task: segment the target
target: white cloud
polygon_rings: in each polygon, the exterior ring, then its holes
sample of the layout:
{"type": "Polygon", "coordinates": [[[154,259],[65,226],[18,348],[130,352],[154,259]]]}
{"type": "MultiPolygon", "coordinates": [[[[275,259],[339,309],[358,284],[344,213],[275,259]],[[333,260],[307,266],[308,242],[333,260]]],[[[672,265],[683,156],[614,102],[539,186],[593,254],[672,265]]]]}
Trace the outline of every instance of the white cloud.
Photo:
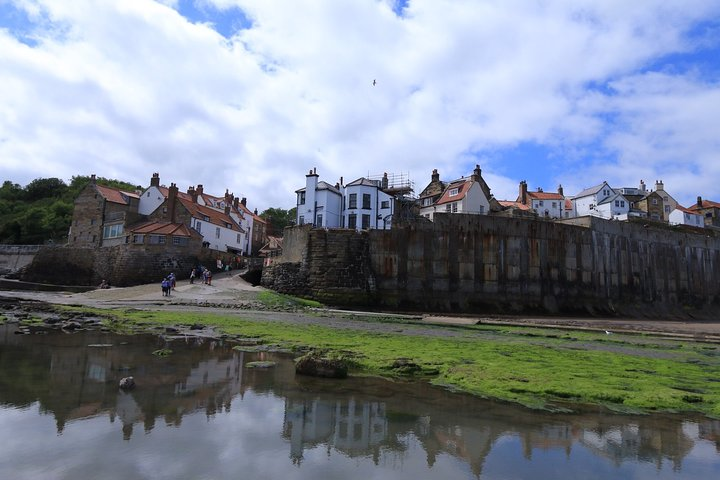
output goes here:
{"type": "Polygon", "coordinates": [[[332,182],[385,172],[409,173],[421,189],[435,167],[446,179],[468,174],[478,162],[498,198],[514,198],[520,178],[553,190],[557,184],[580,188],[606,179],[625,185],[662,178],[677,198],[718,197],[717,143],[712,132],[712,109],[719,104],[717,83],[690,71],[645,71],[668,53],[692,52],[700,43],[706,49],[708,36],[686,34],[699,22],[718,17],[720,5],[709,0],[655,2],[587,1],[410,1],[400,18],[391,10],[394,3],[363,0],[332,2],[300,0],[278,4],[261,0],[205,0],[197,5],[213,6],[226,14],[238,6],[252,23],[227,40],[205,23],[194,23],[178,14],[175,1],[85,2],[36,1],[16,4],[48,19],[33,33],[39,44],[28,48],[7,31],[0,31],[0,177],[24,184],[36,177],[95,173],[146,185],[152,172],[160,171],[162,181],[184,187],[203,182],[207,191],[247,196],[249,207],[292,206],[307,169],[317,167],[322,179],[332,182]],[[531,160],[509,172],[501,157],[484,154],[527,142],[545,145],[560,152],[554,170],[531,160]]]}

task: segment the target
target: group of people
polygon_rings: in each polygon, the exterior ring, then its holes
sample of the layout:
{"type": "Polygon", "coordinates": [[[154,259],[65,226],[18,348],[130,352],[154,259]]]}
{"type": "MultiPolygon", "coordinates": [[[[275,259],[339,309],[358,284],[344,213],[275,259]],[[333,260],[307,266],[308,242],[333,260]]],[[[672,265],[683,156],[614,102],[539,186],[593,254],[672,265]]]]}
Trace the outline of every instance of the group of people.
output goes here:
{"type": "Polygon", "coordinates": [[[161,285],[163,296],[171,296],[171,291],[175,289],[176,285],[176,278],[174,273],[170,273],[170,274],[162,280],[161,285]]]}
{"type": "Polygon", "coordinates": [[[201,276],[204,284],[211,285],[212,278],[212,274],[210,270],[201,266],[192,269],[190,275],[190,284],[194,283],[194,279],[201,276]]]}

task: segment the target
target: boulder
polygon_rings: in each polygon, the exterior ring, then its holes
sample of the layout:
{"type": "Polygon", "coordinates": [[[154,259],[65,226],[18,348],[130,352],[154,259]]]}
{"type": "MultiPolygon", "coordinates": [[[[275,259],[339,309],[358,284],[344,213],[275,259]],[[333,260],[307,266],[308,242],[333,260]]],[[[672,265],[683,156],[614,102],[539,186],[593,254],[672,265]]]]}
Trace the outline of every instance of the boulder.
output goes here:
{"type": "Polygon", "coordinates": [[[134,388],[135,386],[135,382],[133,376],[128,376],[130,377],[125,377],[120,380],[119,384],[119,388],[125,390],[129,390],[134,388]]]}
{"type": "Polygon", "coordinates": [[[326,358],[313,353],[310,353],[296,360],[295,365],[296,374],[327,378],[346,378],[348,371],[347,365],[343,360],[326,358]]]}

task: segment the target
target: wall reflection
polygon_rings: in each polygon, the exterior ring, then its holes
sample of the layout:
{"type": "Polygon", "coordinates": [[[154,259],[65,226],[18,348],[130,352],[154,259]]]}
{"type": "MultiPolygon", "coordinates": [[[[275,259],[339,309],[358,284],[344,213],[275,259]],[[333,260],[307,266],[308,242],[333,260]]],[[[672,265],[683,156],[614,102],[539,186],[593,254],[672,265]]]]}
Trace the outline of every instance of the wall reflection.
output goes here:
{"type": "Polygon", "coordinates": [[[432,467],[440,456],[446,455],[466,461],[474,475],[479,476],[489,455],[501,438],[512,437],[519,442],[523,455],[529,459],[538,451],[559,451],[570,457],[577,448],[620,465],[627,461],[651,463],[659,467],[668,462],[677,470],[697,442],[711,442],[720,453],[720,421],[702,418],[686,419],[668,416],[620,416],[600,412],[569,415],[542,413],[450,393],[419,384],[399,384],[364,378],[337,382],[296,376],[291,361],[265,353],[252,354],[236,351],[221,341],[198,338],[166,338],[159,336],[116,336],[94,332],[71,335],[15,336],[11,326],[3,326],[0,334],[0,404],[21,407],[37,403],[42,414],[53,415],[60,435],[69,422],[105,415],[120,427],[122,437],[129,441],[138,427],[148,434],[159,420],[168,425],[181,425],[184,415],[201,411],[211,418],[228,411],[250,391],[279,398],[285,403],[281,431],[269,433],[282,436],[288,446],[289,461],[300,466],[308,450],[320,447],[348,457],[369,457],[377,464],[385,453],[401,459],[413,441],[419,443],[426,454],[428,467],[432,467]],[[139,387],[126,393],[117,389],[119,378],[133,374],[139,387]],[[246,369],[246,362],[271,359],[279,363],[272,369],[246,369]],[[151,353],[160,348],[171,348],[174,354],[160,358],[151,353]]]}

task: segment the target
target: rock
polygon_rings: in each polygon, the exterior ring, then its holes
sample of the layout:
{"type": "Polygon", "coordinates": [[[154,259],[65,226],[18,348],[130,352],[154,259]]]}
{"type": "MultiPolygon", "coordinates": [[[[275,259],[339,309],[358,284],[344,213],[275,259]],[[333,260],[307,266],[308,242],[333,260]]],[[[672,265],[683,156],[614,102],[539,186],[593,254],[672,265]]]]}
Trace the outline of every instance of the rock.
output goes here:
{"type": "Polygon", "coordinates": [[[413,375],[422,371],[422,368],[417,364],[411,360],[407,358],[399,358],[394,361],[391,367],[397,374],[404,375],[413,375]]]}
{"type": "Polygon", "coordinates": [[[202,330],[206,327],[204,325],[198,324],[194,324],[190,326],[190,330],[202,330]]]}
{"type": "Polygon", "coordinates": [[[75,321],[69,321],[63,323],[62,328],[66,330],[76,330],[82,327],[83,326],[79,323],[75,321]]]}
{"type": "Polygon", "coordinates": [[[346,378],[348,370],[346,363],[342,360],[325,358],[313,353],[309,353],[296,360],[295,365],[296,374],[327,378],[346,378]]]}
{"type": "Polygon", "coordinates": [[[249,362],[245,364],[246,368],[260,368],[264,369],[274,367],[276,364],[276,362],[270,361],[252,361],[254,362],[249,362]]]}
{"type": "Polygon", "coordinates": [[[128,390],[132,389],[136,386],[133,376],[128,376],[130,377],[125,377],[120,380],[119,384],[119,388],[124,390],[128,390]]]}

